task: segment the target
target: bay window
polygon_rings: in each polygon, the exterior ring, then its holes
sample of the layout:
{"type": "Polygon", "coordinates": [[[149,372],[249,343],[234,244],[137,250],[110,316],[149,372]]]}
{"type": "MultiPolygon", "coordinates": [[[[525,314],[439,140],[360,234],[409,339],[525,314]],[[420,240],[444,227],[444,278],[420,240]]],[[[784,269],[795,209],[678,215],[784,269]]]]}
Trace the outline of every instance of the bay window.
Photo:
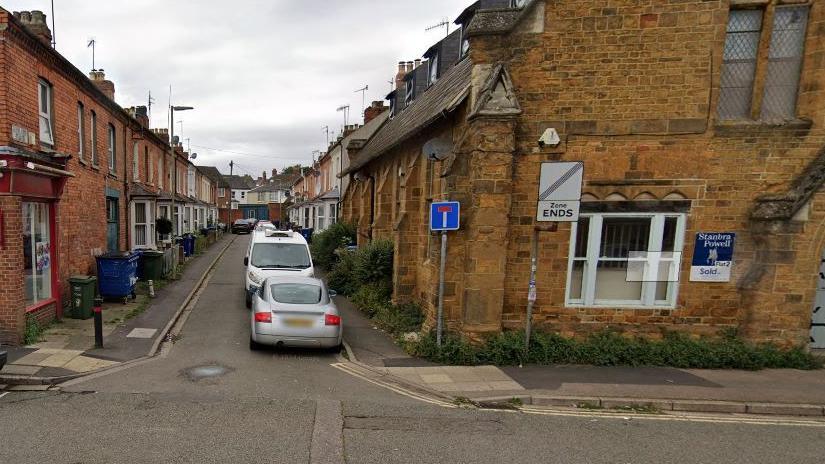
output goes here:
{"type": "Polygon", "coordinates": [[[26,306],[30,307],[52,298],[52,250],[50,234],[50,205],[46,203],[24,202],[22,206],[24,265],[24,293],[26,306]]]}
{"type": "Polygon", "coordinates": [[[579,222],[573,225],[568,272],[567,299],[568,306],[643,307],[671,307],[675,305],[685,230],[685,216],[680,214],[657,213],[653,214],[583,214],[579,222]]]}
{"type": "Polygon", "coordinates": [[[155,228],[155,222],[152,209],[150,203],[146,202],[135,202],[133,205],[132,217],[133,231],[132,235],[133,239],[133,248],[149,248],[154,246],[155,228]]]}

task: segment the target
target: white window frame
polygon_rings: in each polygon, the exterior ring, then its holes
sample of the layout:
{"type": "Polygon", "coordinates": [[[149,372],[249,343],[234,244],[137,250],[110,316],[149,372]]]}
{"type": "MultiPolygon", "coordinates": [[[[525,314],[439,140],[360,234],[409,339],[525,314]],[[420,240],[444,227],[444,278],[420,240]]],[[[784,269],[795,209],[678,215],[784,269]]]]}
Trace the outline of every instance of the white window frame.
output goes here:
{"type": "Polygon", "coordinates": [[[164,178],[164,170],[165,156],[163,152],[161,152],[158,158],[158,189],[165,189],[164,178]]]}
{"type": "Polygon", "coordinates": [[[137,201],[132,203],[131,214],[132,232],[131,237],[132,245],[132,249],[150,249],[155,247],[155,230],[156,225],[155,208],[152,208],[152,202],[137,201]],[[138,227],[145,227],[145,231],[146,243],[140,244],[136,242],[138,227]],[[137,223],[137,208],[144,208],[146,223],[137,223]]]}
{"type": "Polygon", "coordinates": [[[437,82],[439,78],[438,68],[439,62],[439,53],[435,53],[428,61],[428,83],[430,87],[437,82]]]}
{"type": "Polygon", "coordinates": [[[225,188],[218,188],[218,196],[222,198],[225,197],[226,193],[225,192],[225,188]]]}
{"type": "Polygon", "coordinates": [[[147,146],[144,146],[144,154],[145,160],[144,165],[147,171],[146,174],[147,180],[150,185],[154,185],[154,176],[152,159],[151,152],[147,146]]]}
{"type": "Polygon", "coordinates": [[[136,182],[140,180],[139,171],[139,146],[138,142],[134,142],[133,147],[133,180],[136,182]]]}
{"type": "Polygon", "coordinates": [[[405,106],[409,106],[414,100],[415,80],[414,76],[405,82],[405,106]]]}
{"type": "Polygon", "coordinates": [[[592,214],[582,214],[581,218],[588,218],[590,220],[585,263],[581,286],[581,299],[570,298],[574,262],[583,260],[575,258],[579,223],[572,223],[569,249],[565,301],[566,307],[598,307],[640,309],[675,308],[678,296],[681,270],[681,255],[685,247],[686,215],[681,213],[596,213],[592,214]],[[605,258],[599,256],[600,252],[603,221],[606,218],[647,218],[651,220],[650,235],[648,242],[648,250],[649,254],[647,258],[631,258],[627,260],[646,262],[645,271],[646,275],[651,269],[658,269],[658,264],[663,261],[671,261],[677,264],[671,268],[669,279],[673,284],[669,286],[667,300],[656,300],[656,282],[642,282],[641,299],[633,301],[627,300],[595,300],[598,263],[605,258]],[[677,218],[674,246],[674,259],[663,259],[661,253],[665,219],[667,218],[677,218]]]}
{"type": "Polygon", "coordinates": [[[85,110],[84,106],[82,102],[78,102],[77,106],[78,120],[78,153],[80,161],[85,162],[85,145],[86,141],[85,134],[85,110]]]}
{"type": "Polygon", "coordinates": [[[92,110],[90,113],[91,127],[91,162],[94,167],[99,167],[98,143],[97,130],[97,117],[96,112],[92,110]]]}
{"type": "Polygon", "coordinates": [[[116,130],[113,124],[109,123],[107,126],[108,153],[109,170],[111,174],[115,174],[116,170],[116,147],[117,143],[116,134],[116,130]]]}
{"type": "Polygon", "coordinates": [[[50,146],[54,146],[54,124],[52,118],[54,112],[53,105],[53,89],[52,85],[43,79],[39,79],[38,84],[38,105],[40,142],[50,146]]]}

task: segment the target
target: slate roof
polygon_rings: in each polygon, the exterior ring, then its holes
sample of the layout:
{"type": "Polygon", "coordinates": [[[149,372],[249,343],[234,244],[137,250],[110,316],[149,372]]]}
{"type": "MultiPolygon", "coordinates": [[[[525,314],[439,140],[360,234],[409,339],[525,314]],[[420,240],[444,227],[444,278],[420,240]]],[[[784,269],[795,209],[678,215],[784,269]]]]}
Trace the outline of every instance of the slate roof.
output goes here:
{"type": "Polygon", "coordinates": [[[471,18],[467,27],[466,36],[468,37],[485,34],[503,34],[512,30],[520,20],[532,10],[532,7],[536,2],[532,0],[520,8],[515,8],[505,7],[489,9],[479,9],[471,18]]]}
{"type": "Polygon", "coordinates": [[[213,166],[197,166],[197,169],[204,175],[216,183],[217,187],[221,188],[225,188],[229,187],[229,185],[217,168],[213,166]]]}
{"type": "Polygon", "coordinates": [[[158,197],[159,195],[153,191],[149,190],[141,183],[134,182],[130,184],[130,197],[158,197]]]}
{"type": "Polygon", "coordinates": [[[223,176],[225,180],[231,189],[238,190],[250,190],[255,187],[254,182],[247,178],[242,176],[234,175],[228,176],[223,176]]]}
{"type": "Polygon", "coordinates": [[[367,143],[352,162],[350,166],[341,173],[339,177],[355,172],[387,151],[402,143],[442,117],[445,112],[450,112],[460,105],[468,95],[471,83],[472,64],[469,59],[465,59],[446,72],[431,88],[413,101],[408,107],[384,124],[367,143]]]}
{"type": "Polygon", "coordinates": [[[280,179],[275,181],[256,187],[250,191],[253,192],[270,192],[282,190],[290,190],[292,185],[292,181],[280,179]]]}

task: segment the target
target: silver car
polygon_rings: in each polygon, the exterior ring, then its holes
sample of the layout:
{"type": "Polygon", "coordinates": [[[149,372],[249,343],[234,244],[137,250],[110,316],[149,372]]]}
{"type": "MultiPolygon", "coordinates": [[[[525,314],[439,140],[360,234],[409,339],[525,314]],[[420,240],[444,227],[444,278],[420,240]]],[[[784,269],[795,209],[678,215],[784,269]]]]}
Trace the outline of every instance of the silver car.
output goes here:
{"type": "Polygon", "coordinates": [[[291,276],[277,276],[266,279],[252,298],[250,349],[257,350],[265,346],[319,348],[339,350],[342,344],[342,321],[338,310],[331,298],[336,294],[328,289],[322,280],[310,277],[291,276]]]}

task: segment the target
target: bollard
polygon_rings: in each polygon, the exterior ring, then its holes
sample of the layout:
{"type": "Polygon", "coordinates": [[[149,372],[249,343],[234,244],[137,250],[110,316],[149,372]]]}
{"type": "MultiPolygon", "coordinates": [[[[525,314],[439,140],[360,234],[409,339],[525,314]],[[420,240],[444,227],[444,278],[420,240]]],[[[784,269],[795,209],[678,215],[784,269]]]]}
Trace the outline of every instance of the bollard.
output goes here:
{"type": "Polygon", "coordinates": [[[155,293],[153,280],[148,280],[148,284],[149,294],[150,298],[155,298],[155,293]]]}
{"type": "Polygon", "coordinates": [[[102,298],[98,297],[94,299],[94,324],[95,346],[97,348],[103,348],[103,333],[102,328],[103,323],[102,318],[102,306],[103,302],[102,298]]]}

